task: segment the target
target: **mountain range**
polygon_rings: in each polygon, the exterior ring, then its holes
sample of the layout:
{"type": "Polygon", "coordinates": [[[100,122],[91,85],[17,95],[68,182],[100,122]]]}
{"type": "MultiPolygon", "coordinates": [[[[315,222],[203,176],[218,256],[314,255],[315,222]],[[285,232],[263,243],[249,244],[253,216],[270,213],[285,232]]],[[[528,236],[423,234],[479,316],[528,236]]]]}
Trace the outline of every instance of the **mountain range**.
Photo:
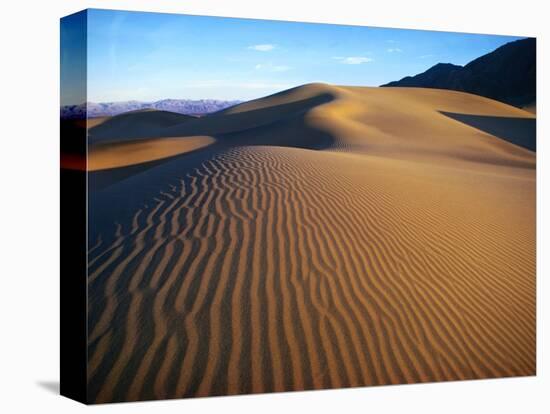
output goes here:
{"type": "Polygon", "coordinates": [[[67,105],[61,107],[61,119],[82,119],[86,117],[86,113],[91,118],[105,116],[112,116],[131,111],[147,109],[154,109],[189,115],[202,115],[218,111],[235,105],[242,102],[238,100],[229,101],[210,99],[192,100],[184,99],[165,99],[151,102],[134,101],[127,101],[100,103],[89,102],[77,105],[67,105]]]}
{"type": "Polygon", "coordinates": [[[398,81],[394,81],[380,86],[387,87],[415,87],[447,89],[471,93],[504,102],[515,106],[522,107],[533,105],[536,101],[536,38],[527,38],[508,43],[487,54],[480,57],[463,66],[446,63],[439,63],[422,73],[412,76],[408,76],[398,81]]]}

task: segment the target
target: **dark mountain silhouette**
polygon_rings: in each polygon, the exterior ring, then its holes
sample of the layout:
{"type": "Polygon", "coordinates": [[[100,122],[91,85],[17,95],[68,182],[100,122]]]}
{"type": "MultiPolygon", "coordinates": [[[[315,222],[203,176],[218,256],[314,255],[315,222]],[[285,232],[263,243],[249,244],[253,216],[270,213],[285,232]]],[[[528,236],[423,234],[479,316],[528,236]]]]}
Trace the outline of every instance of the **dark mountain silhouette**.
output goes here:
{"type": "Polygon", "coordinates": [[[415,76],[408,76],[398,81],[391,82],[380,86],[391,87],[420,87],[446,89],[461,91],[483,96],[521,107],[534,103],[536,99],[536,38],[527,38],[508,43],[487,54],[480,57],[463,66],[454,65],[449,63],[439,63],[422,73],[415,76]]]}

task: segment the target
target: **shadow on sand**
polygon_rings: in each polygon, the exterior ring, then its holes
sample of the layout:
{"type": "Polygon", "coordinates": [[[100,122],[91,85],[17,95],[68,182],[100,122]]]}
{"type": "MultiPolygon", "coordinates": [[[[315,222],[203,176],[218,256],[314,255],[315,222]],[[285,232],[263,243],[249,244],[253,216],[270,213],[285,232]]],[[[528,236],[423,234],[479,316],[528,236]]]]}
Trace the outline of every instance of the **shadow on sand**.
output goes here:
{"type": "Polygon", "coordinates": [[[462,114],[440,111],[440,113],[450,118],[502,139],[514,144],[536,152],[536,118],[522,118],[462,114]]]}

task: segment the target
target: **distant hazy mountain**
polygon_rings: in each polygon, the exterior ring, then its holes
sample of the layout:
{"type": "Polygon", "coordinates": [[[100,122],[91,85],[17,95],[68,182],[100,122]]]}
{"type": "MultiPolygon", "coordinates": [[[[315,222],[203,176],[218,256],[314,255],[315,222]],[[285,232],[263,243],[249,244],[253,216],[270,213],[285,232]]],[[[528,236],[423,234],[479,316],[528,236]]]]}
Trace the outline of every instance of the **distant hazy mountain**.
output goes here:
{"type": "Polygon", "coordinates": [[[84,118],[87,110],[88,117],[112,116],[131,111],[144,109],[148,108],[167,111],[189,115],[202,115],[218,111],[240,103],[238,100],[228,101],[208,99],[200,100],[174,99],[165,99],[153,102],[129,101],[101,103],[88,102],[86,109],[86,104],[74,105],[65,106],[61,107],[61,118],[66,119],[77,119],[84,118]]]}
{"type": "Polygon", "coordinates": [[[536,39],[528,38],[508,43],[487,54],[476,59],[464,66],[460,66],[447,63],[439,63],[426,71],[415,76],[408,76],[398,81],[391,82],[380,86],[395,87],[419,87],[448,89],[467,92],[487,97],[520,107],[536,102],[536,39]]]}

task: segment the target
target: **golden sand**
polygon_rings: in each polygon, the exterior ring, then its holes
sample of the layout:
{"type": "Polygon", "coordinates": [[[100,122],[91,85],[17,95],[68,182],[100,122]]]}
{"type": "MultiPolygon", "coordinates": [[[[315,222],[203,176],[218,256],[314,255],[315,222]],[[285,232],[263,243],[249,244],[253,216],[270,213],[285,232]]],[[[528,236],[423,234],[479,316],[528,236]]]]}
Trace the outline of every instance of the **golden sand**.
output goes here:
{"type": "Polygon", "coordinates": [[[104,143],[95,145],[89,147],[88,156],[88,171],[94,171],[122,167],[167,158],[176,155],[190,152],[209,145],[215,142],[214,138],[206,136],[192,136],[194,137],[174,138],[163,138],[141,139],[109,143],[104,143]]]}

